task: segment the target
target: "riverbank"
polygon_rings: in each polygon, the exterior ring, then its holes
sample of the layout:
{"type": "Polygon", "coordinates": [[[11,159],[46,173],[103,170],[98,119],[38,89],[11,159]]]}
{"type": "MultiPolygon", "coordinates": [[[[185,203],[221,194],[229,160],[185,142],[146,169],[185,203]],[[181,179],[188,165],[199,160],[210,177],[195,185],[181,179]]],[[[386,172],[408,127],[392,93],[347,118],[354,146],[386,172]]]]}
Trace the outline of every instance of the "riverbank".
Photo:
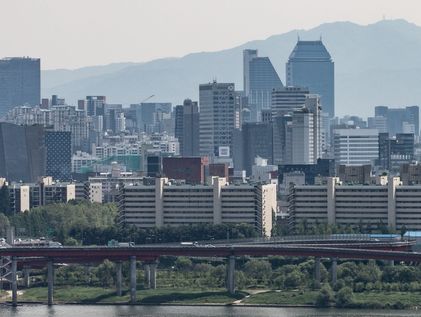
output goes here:
{"type": "MultiPolygon", "coordinates": [[[[142,305],[216,305],[286,307],[315,307],[319,292],[315,290],[308,290],[304,291],[294,290],[289,291],[251,290],[240,291],[235,294],[230,294],[223,289],[203,290],[199,289],[171,288],[172,289],[137,290],[137,304],[142,305]]],[[[54,294],[54,301],[58,304],[104,304],[123,305],[129,303],[129,294],[127,290],[123,292],[123,297],[116,296],[115,290],[110,288],[69,286],[55,287],[54,294]]],[[[400,309],[408,308],[415,309],[420,308],[421,300],[421,292],[371,292],[355,293],[353,302],[347,308],[400,309]]],[[[27,303],[46,303],[47,289],[43,287],[28,288],[19,294],[19,301],[27,303]]]]}

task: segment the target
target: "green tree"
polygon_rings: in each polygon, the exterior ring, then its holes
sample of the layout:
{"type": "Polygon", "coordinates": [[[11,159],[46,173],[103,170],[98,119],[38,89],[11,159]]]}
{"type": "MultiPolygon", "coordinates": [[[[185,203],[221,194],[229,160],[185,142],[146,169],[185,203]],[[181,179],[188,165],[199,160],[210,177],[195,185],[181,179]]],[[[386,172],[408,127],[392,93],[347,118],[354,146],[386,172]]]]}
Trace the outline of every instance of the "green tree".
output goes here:
{"type": "Polygon", "coordinates": [[[272,268],[270,263],[266,260],[251,259],[251,260],[246,263],[244,267],[245,271],[248,275],[250,277],[258,281],[259,282],[266,282],[270,279],[272,272],[272,268]]]}
{"type": "Polygon", "coordinates": [[[175,262],[175,266],[178,270],[183,271],[187,271],[191,269],[192,267],[192,262],[188,257],[180,256],[182,257],[178,257],[175,262]]]}
{"type": "Polygon", "coordinates": [[[299,287],[300,285],[301,287],[304,278],[304,274],[298,270],[297,269],[287,274],[284,281],[284,285],[285,287],[290,289],[299,287]]]}
{"type": "Polygon", "coordinates": [[[316,300],[316,306],[319,307],[328,307],[334,300],[334,293],[332,289],[329,284],[325,284],[321,289],[318,294],[316,300]]]}
{"type": "Polygon", "coordinates": [[[354,297],[353,290],[349,287],[344,287],[337,292],[336,297],[336,305],[339,307],[346,307],[353,303],[354,303],[354,297]]]}

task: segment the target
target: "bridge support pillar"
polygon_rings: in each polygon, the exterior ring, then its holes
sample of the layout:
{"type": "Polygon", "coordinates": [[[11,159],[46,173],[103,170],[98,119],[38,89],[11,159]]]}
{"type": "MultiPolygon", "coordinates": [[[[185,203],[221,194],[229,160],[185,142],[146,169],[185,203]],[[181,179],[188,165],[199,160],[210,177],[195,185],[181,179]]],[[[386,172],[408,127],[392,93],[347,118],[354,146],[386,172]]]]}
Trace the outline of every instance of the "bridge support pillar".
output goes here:
{"type": "Polygon", "coordinates": [[[122,262],[120,261],[119,260],[116,264],[116,292],[117,296],[122,296],[122,262]]]}
{"type": "Polygon", "coordinates": [[[228,257],[227,276],[227,289],[230,294],[234,294],[235,292],[235,256],[232,255],[228,257]]]}
{"type": "Polygon", "coordinates": [[[11,276],[11,280],[12,296],[12,306],[16,307],[17,305],[17,261],[15,257],[12,258],[11,276]]]}
{"type": "Polygon", "coordinates": [[[144,264],[144,284],[145,288],[150,288],[151,286],[151,282],[150,269],[150,265],[148,264],[144,264]]]}
{"type": "Polygon", "coordinates": [[[29,288],[30,286],[30,270],[29,268],[25,268],[23,271],[24,277],[24,284],[25,288],[29,288]]]}
{"type": "Polygon", "coordinates": [[[156,289],[156,285],[157,267],[157,263],[154,263],[150,264],[150,288],[152,289],[156,289]]]}
{"type": "Polygon", "coordinates": [[[332,260],[331,273],[331,280],[332,286],[335,286],[337,282],[337,258],[333,258],[332,260]]]}
{"type": "Polygon", "coordinates": [[[52,260],[49,260],[47,264],[47,274],[48,292],[48,304],[49,306],[53,305],[53,301],[54,283],[54,265],[52,260]]]}
{"type": "Polygon", "coordinates": [[[321,261],[320,257],[316,257],[315,260],[315,286],[316,288],[320,288],[321,278],[321,271],[320,269],[321,261]]]}
{"type": "Polygon", "coordinates": [[[136,302],[136,297],[137,281],[136,262],[136,258],[135,256],[131,256],[130,259],[130,304],[135,304],[136,302]]]}

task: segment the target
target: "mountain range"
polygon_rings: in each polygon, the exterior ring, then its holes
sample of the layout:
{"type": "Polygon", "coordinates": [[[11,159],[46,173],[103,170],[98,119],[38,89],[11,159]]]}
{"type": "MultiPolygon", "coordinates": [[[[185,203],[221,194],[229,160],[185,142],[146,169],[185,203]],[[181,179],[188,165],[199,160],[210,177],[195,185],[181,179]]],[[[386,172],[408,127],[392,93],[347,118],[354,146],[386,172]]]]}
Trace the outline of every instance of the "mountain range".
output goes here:
{"type": "Polygon", "coordinates": [[[237,90],[242,90],[242,50],[248,48],[259,49],[259,56],[268,56],[285,84],[285,64],[299,36],[302,40],[312,40],[322,38],[335,63],[335,107],[337,115],[354,114],[362,116],[372,116],[376,105],[400,106],[421,104],[421,27],[403,20],[383,20],[373,24],[361,25],[349,22],[337,22],[323,24],[308,30],[295,30],[282,34],[272,36],[264,40],[251,41],[239,46],[220,51],[192,53],[180,58],[165,58],[142,63],[119,63],[101,66],[86,67],[73,70],[60,69],[42,71],[42,96],[54,94],[64,97],[71,103],[88,95],[106,95],[108,103],[121,103],[125,105],[138,102],[151,95],[156,95],[151,101],[170,102],[180,105],[185,98],[198,99],[198,87],[200,83],[206,83],[215,79],[220,82],[234,82],[237,90]]]}

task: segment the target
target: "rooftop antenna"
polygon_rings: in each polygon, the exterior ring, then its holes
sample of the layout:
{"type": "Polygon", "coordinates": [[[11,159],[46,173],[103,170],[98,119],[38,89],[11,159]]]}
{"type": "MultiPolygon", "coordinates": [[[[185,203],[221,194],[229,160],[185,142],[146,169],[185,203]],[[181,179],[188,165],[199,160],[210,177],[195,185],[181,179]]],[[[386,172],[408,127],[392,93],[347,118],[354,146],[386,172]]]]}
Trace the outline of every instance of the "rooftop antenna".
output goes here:
{"type": "Polygon", "coordinates": [[[322,41],[322,35],[320,33],[320,41],[322,41]]]}
{"type": "Polygon", "coordinates": [[[298,32],[297,34],[297,42],[301,41],[300,40],[300,37],[298,32]]]}

